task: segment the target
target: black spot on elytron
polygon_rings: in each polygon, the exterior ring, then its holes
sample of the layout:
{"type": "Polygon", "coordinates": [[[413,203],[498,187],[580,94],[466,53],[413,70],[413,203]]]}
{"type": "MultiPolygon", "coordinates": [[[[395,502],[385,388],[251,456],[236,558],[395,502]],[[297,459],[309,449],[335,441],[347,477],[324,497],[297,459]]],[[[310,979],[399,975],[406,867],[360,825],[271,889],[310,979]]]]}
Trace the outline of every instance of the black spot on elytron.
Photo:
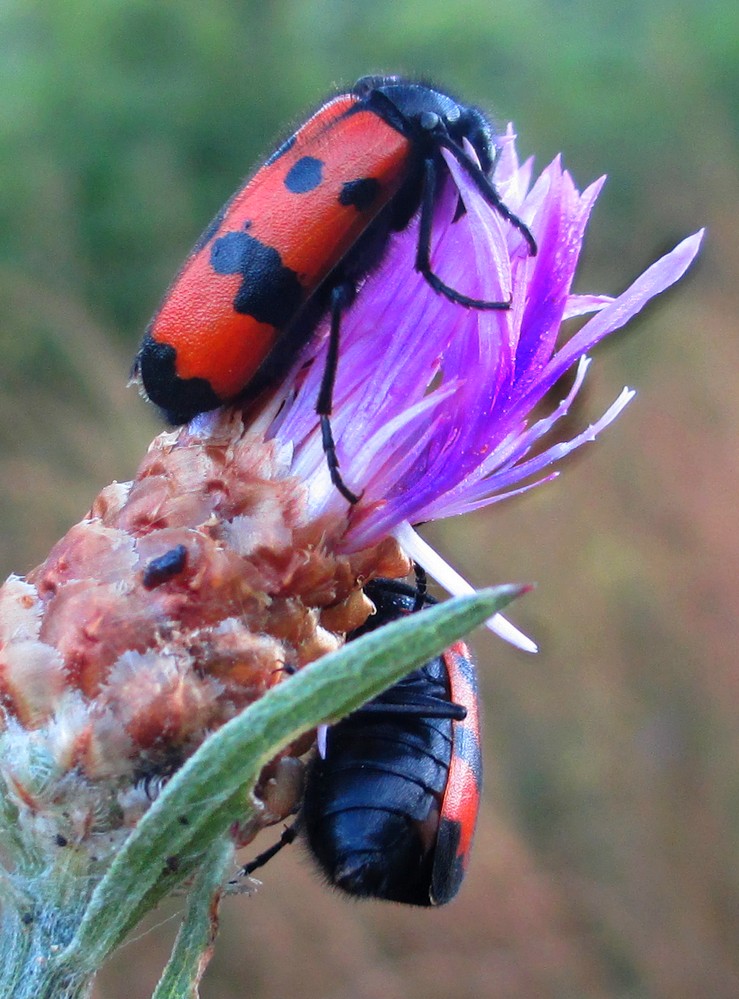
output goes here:
{"type": "Polygon", "coordinates": [[[207,380],[202,378],[181,379],[176,372],[176,351],[171,345],[160,343],[153,338],[147,330],[134,369],[139,373],[147,396],[155,405],[159,406],[168,422],[176,426],[188,422],[197,414],[211,410],[221,405],[223,401],[214,391],[207,380]]]}
{"type": "Polygon", "coordinates": [[[360,213],[370,208],[380,193],[380,184],[378,180],[370,177],[353,180],[344,184],[338,198],[340,205],[355,207],[360,213]]]}
{"type": "Polygon", "coordinates": [[[293,193],[300,194],[307,193],[318,187],[322,181],[323,162],[315,157],[305,156],[300,159],[291,167],[286,176],[284,182],[286,188],[293,193]]]}
{"type": "Polygon", "coordinates": [[[143,586],[147,589],[153,589],[180,573],[184,569],[187,558],[187,548],[183,545],[178,545],[159,557],[151,560],[143,571],[143,586]]]}
{"type": "Polygon", "coordinates": [[[284,266],[278,252],[245,232],[229,232],[214,242],[211,252],[211,264],[215,272],[222,275],[242,274],[242,283],[234,298],[233,307],[236,312],[251,316],[259,322],[281,329],[293,318],[303,302],[304,290],[295,271],[284,266]]]}
{"type": "Polygon", "coordinates": [[[269,166],[292,149],[296,141],[296,136],[294,133],[272,153],[265,162],[265,166],[269,166]]]}

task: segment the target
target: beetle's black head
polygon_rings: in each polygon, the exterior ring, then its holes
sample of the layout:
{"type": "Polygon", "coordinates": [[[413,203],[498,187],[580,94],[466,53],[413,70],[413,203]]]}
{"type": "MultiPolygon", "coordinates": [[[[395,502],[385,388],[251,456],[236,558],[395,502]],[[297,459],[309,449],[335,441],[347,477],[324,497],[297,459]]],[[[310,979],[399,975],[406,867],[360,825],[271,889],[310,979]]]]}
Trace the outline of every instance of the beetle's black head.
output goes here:
{"type": "Polygon", "coordinates": [[[492,125],[479,109],[461,103],[451,96],[424,83],[414,82],[398,76],[366,76],[357,81],[352,92],[390,124],[414,140],[432,140],[441,131],[460,145],[465,137],[474,148],[484,173],[489,173],[495,158],[495,146],[492,125]]]}

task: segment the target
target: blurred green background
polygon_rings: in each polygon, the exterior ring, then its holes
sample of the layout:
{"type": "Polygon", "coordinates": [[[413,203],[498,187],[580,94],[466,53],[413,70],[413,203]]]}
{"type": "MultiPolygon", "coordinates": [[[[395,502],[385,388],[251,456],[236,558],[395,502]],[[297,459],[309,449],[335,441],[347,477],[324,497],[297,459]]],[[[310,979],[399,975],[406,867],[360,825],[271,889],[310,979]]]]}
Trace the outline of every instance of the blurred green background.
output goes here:
{"type": "MultiPolygon", "coordinates": [[[[527,657],[479,634],[488,780],[471,869],[458,901],[437,913],[345,901],[326,890],[297,848],[265,871],[263,891],[224,903],[221,939],[202,991],[206,999],[514,997],[727,997],[739,995],[739,805],[737,697],[737,432],[739,428],[738,243],[739,8],[728,0],[552,0],[356,3],[351,0],[181,0],[178,4],[138,0],[2,0],[0,7],[0,372],[0,570],[24,572],[37,563],[109,479],[129,479],[158,423],[125,380],[141,331],[194,238],[259,157],[331,89],[373,70],[428,76],[517,125],[520,150],[542,166],[560,150],[581,187],[605,171],[610,177],[592,223],[578,290],[617,293],[659,254],[705,223],[710,231],[701,260],[684,282],[599,352],[579,422],[598,416],[626,382],[640,393],[618,424],[567,464],[560,481],[519,500],[428,530],[427,535],[477,583],[532,579],[539,587],[512,614],[542,645],[539,657],[527,657]]],[[[119,954],[99,980],[99,997],[149,996],[176,925],[175,904],[119,954]]]]}

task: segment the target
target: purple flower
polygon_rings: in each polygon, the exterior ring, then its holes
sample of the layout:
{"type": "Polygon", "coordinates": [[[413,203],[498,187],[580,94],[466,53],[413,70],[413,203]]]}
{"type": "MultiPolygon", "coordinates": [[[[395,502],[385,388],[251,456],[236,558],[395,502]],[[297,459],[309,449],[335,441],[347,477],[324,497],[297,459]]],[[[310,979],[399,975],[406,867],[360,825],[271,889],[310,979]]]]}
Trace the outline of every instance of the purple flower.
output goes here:
{"type": "Polygon", "coordinates": [[[337,549],[356,552],[391,534],[453,593],[469,586],[444,566],[412,530],[411,525],[474,510],[557,477],[550,466],[609,426],[635,394],[626,388],[598,420],[575,438],[535,451],[534,447],[568,411],[583,382],[590,361],[585,355],[603,338],[626,324],[649,300],[679,280],[697,253],[703,232],[691,236],[650,267],[619,297],[573,294],[571,289],[590,212],[604,182],[601,178],[581,193],[557,157],[532,184],[532,161],[519,165],[510,126],[496,166],[495,181],[505,203],[529,225],[538,243],[538,254],[532,258],[520,233],[491,210],[454,158],[443,152],[450,172],[435,210],[432,266],[447,284],[477,299],[513,299],[510,311],[468,310],[434,292],[414,268],[418,221],[396,236],[381,266],[368,277],[343,321],[332,421],[344,482],[362,498],[351,509],[330,482],[314,408],[328,348],[326,322],[275,399],[271,410],[258,421],[267,438],[283,444],[288,455],[286,473],[297,475],[308,487],[309,516],[342,518],[347,523],[337,549]],[[531,413],[544,396],[573,365],[578,366],[570,392],[550,414],[532,421],[531,413]],[[557,345],[563,321],[593,315],[567,342],[557,345]],[[455,220],[460,196],[467,211],[455,220]]]}

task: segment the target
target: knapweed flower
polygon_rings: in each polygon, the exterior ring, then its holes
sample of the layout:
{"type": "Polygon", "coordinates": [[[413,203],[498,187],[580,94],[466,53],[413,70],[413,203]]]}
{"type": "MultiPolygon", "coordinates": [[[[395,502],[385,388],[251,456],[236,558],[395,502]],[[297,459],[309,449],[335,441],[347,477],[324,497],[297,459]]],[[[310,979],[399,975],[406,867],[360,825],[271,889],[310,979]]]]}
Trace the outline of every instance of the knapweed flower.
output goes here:
{"type": "MultiPolygon", "coordinates": [[[[327,352],[327,338],[318,338],[293,373],[285,406],[262,422],[265,438],[283,443],[290,453],[289,470],[307,484],[309,516],[344,520],[339,551],[357,551],[391,534],[451,592],[465,592],[469,586],[416,535],[411,525],[465,513],[520,493],[559,474],[551,466],[597,435],[617,417],[635,393],[626,388],[598,420],[573,439],[537,447],[567,413],[587,374],[589,352],[601,339],[624,326],[650,300],[679,279],[697,254],[703,232],[688,238],[647,270],[620,296],[574,294],[571,290],[588,220],[605,177],[581,192],[556,158],[532,184],[532,162],[519,165],[511,127],[503,138],[494,177],[504,203],[531,228],[539,248],[532,257],[521,234],[491,210],[455,159],[444,151],[450,174],[434,217],[432,267],[447,284],[475,298],[513,301],[509,311],[469,311],[433,292],[413,267],[418,237],[417,222],[397,236],[381,268],[368,279],[342,325],[341,356],[334,394],[333,424],[344,481],[363,498],[349,510],[330,483],[313,409],[327,352]],[[573,365],[577,371],[568,393],[551,413],[532,420],[534,409],[573,365]],[[560,342],[563,322],[592,315],[568,341],[560,342]],[[460,196],[467,210],[460,216],[457,206],[460,196]]],[[[499,618],[490,625],[511,641],[531,650],[533,645],[499,618]]]]}
{"type": "MultiPolygon", "coordinates": [[[[453,592],[465,586],[421,541],[411,525],[474,510],[553,477],[552,464],[608,426],[634,394],[627,389],[593,425],[570,441],[538,447],[570,406],[585,377],[588,351],[682,275],[698,251],[700,234],[689,238],[647,270],[619,297],[573,294],[571,288],[586,225],[601,182],[581,192],[556,160],[531,184],[532,164],[518,165],[513,135],[505,136],[494,179],[506,204],[531,228],[539,253],[531,257],[521,233],[493,212],[454,158],[444,153],[450,170],[434,214],[432,268],[447,284],[475,298],[512,301],[509,311],[469,310],[436,294],[415,270],[417,224],[396,235],[381,266],[367,278],[343,319],[332,423],[344,481],[361,499],[350,506],[330,482],[315,406],[328,347],[325,323],[282,385],[246,412],[233,408],[196,417],[187,427],[157,437],[133,482],[106,487],[86,515],[27,578],[11,577],[0,591],[0,679],[5,731],[0,768],[20,830],[51,847],[75,842],[105,860],[147,807],[157,787],[216,729],[297,669],[339,645],[373,610],[361,587],[374,576],[401,577],[415,558],[453,592]],[[578,368],[570,390],[550,414],[532,418],[532,411],[571,367],[578,368]],[[593,314],[568,341],[558,342],[563,321],[593,314]]],[[[287,814],[295,804],[291,752],[268,767],[258,788],[263,813],[240,837],[287,814]]],[[[526,639],[497,617],[493,626],[526,647],[526,639]]]]}

